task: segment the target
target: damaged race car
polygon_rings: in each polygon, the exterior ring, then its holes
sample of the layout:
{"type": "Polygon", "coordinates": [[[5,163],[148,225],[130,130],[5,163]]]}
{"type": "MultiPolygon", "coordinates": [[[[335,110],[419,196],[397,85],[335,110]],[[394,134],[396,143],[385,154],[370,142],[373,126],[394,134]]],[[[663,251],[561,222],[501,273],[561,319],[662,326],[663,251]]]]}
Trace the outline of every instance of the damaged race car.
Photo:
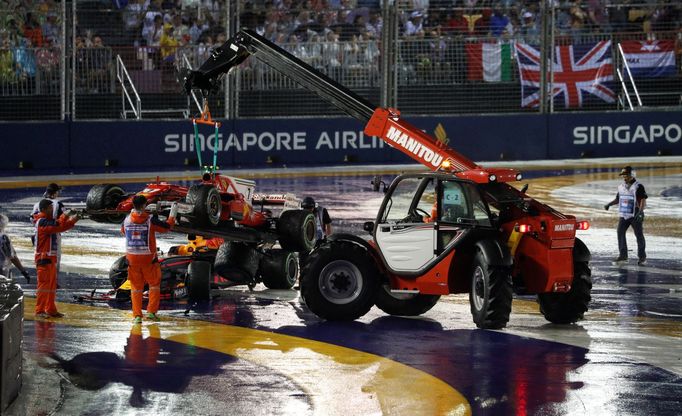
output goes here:
{"type": "Polygon", "coordinates": [[[310,212],[300,209],[298,200],[293,194],[271,195],[254,195],[255,181],[231,177],[214,172],[203,173],[201,182],[187,187],[158,180],[147,184],[143,190],[135,193],[126,193],[121,186],[113,184],[101,184],[93,186],[87,195],[85,213],[95,222],[120,223],[132,209],[132,199],[137,195],[144,195],[149,202],[148,210],[163,216],[167,216],[173,204],[177,205],[177,224],[172,230],[189,234],[208,236],[217,232],[226,240],[253,243],[271,243],[277,241],[284,250],[298,252],[312,249],[315,242],[315,220],[310,212]],[[283,206],[279,216],[273,215],[273,210],[265,206],[283,206]]]}
{"type": "MultiPolygon", "coordinates": [[[[171,247],[166,255],[158,256],[162,272],[161,289],[161,299],[172,300],[187,298],[191,301],[202,301],[211,299],[211,290],[239,285],[247,285],[251,290],[260,282],[270,289],[291,289],[296,284],[299,272],[298,257],[295,252],[274,248],[264,249],[257,252],[244,243],[225,241],[221,238],[206,239],[201,236],[190,235],[187,244],[171,247]]],[[[97,296],[93,293],[89,298],[81,297],[80,301],[91,300],[115,300],[126,301],[130,299],[131,286],[128,280],[128,263],[124,255],[112,264],[109,274],[109,279],[113,289],[107,293],[97,296]]]]}

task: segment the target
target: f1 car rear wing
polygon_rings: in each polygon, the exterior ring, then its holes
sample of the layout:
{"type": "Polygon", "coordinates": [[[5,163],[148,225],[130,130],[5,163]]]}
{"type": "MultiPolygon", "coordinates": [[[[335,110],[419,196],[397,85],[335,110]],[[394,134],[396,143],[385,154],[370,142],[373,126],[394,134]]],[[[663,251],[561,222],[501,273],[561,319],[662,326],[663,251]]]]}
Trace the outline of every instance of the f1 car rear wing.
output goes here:
{"type": "Polygon", "coordinates": [[[443,170],[454,174],[459,177],[482,183],[493,181],[509,182],[522,179],[520,173],[512,169],[485,169],[441,142],[400,118],[400,112],[394,109],[378,108],[368,101],[310,66],[283,49],[254,32],[249,30],[241,30],[221,46],[215,49],[207,60],[196,70],[183,75],[184,88],[188,94],[194,89],[200,89],[206,95],[219,87],[222,76],[251,56],[258,58],[279,72],[293,80],[354,118],[365,123],[364,134],[381,138],[386,142],[432,170],[443,170]]]}

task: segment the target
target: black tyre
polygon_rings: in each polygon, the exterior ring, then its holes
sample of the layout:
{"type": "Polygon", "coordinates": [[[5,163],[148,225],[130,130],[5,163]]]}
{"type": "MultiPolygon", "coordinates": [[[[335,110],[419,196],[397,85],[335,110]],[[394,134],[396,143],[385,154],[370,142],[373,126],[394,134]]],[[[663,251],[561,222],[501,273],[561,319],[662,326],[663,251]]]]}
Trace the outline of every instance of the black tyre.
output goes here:
{"type": "Polygon", "coordinates": [[[109,272],[109,279],[111,284],[114,289],[118,289],[128,278],[128,263],[125,255],[117,259],[112,265],[109,272]]]}
{"type": "Polygon", "coordinates": [[[474,258],[471,279],[471,286],[469,295],[471,312],[475,323],[479,328],[488,329],[497,329],[504,328],[508,322],[511,310],[513,291],[510,271],[507,267],[492,266],[487,263],[482,253],[478,252],[474,258]]]}
{"type": "Polygon", "coordinates": [[[259,273],[265,286],[271,289],[291,289],[296,283],[298,276],[299,268],[296,253],[283,250],[273,249],[263,255],[260,261],[259,273]]]}
{"type": "Polygon", "coordinates": [[[194,205],[193,212],[190,219],[193,226],[202,227],[209,227],[218,225],[222,211],[222,204],[219,191],[212,185],[202,184],[198,185],[192,185],[189,189],[186,198],[187,203],[194,205]]]}
{"type": "Polygon", "coordinates": [[[540,306],[540,311],[548,321],[557,324],[567,324],[574,323],[583,318],[584,314],[588,309],[588,305],[591,299],[591,290],[592,286],[591,275],[591,270],[586,262],[576,262],[574,265],[574,278],[570,290],[565,293],[543,293],[538,295],[538,302],[540,306]]]}
{"type": "Polygon", "coordinates": [[[212,273],[212,267],[210,263],[205,261],[193,261],[188,267],[186,284],[188,289],[188,295],[190,300],[195,301],[201,301],[210,300],[211,281],[212,273]]]}
{"type": "Polygon", "coordinates": [[[217,274],[233,282],[245,284],[255,281],[255,277],[260,263],[260,254],[252,247],[246,244],[229,241],[222,244],[217,251],[214,263],[214,269],[217,274]]]}
{"type": "Polygon", "coordinates": [[[384,284],[378,292],[376,302],[376,306],[387,314],[405,316],[418,316],[430,310],[439,301],[440,295],[409,294],[395,293],[390,293],[390,285],[384,284]]]}
{"type": "MultiPolygon", "coordinates": [[[[124,197],[126,192],[120,186],[111,184],[100,184],[92,187],[88,193],[86,199],[86,207],[88,211],[95,211],[115,209],[124,197]]],[[[125,219],[126,213],[118,214],[90,214],[89,218],[96,222],[113,223],[120,223],[125,219]]]]}
{"type": "Polygon", "coordinates": [[[301,294],[308,308],[319,317],[329,320],[353,320],[365,315],[374,304],[380,287],[380,275],[374,260],[366,249],[350,242],[340,241],[331,241],[320,246],[309,255],[303,267],[301,275],[301,294]]]}
{"type": "Polygon", "coordinates": [[[308,252],[314,247],[316,238],[316,228],[314,215],[311,212],[303,210],[289,210],[282,213],[277,223],[277,230],[281,247],[285,250],[298,252],[303,251],[308,252]]]}

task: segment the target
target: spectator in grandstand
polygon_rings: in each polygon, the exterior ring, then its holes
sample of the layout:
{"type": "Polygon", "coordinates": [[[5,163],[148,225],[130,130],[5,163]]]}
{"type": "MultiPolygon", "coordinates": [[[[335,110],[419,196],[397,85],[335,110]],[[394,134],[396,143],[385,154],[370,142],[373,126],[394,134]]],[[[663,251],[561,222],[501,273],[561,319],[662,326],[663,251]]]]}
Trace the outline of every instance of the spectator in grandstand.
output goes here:
{"type": "Polygon", "coordinates": [[[45,23],[43,23],[42,28],[43,38],[45,43],[52,45],[59,45],[61,42],[61,29],[57,17],[57,13],[51,12],[47,14],[45,23]]]}
{"type": "Polygon", "coordinates": [[[617,230],[619,256],[615,260],[616,263],[626,262],[628,258],[626,235],[626,230],[632,226],[635,234],[638,248],[638,264],[643,265],[646,261],[646,254],[645,250],[646,246],[645,239],[643,232],[644,211],[646,204],[647,195],[644,186],[635,178],[635,174],[631,166],[625,166],[618,175],[623,177],[623,182],[619,185],[615,199],[604,205],[604,210],[609,210],[609,206],[618,205],[619,219],[617,230]]]}
{"type": "Polygon", "coordinates": [[[158,47],[164,30],[163,25],[163,16],[160,14],[156,14],[153,19],[153,24],[151,27],[143,29],[142,35],[146,42],[146,46],[158,47]]]}
{"type": "Polygon", "coordinates": [[[161,8],[161,0],[154,0],[150,3],[144,2],[142,6],[144,10],[144,14],[142,30],[141,34],[142,38],[148,40],[151,32],[152,34],[157,28],[157,16],[161,16],[161,25],[163,22],[163,14],[161,8]]]}
{"type": "Polygon", "coordinates": [[[222,4],[225,4],[224,0],[201,0],[201,6],[202,12],[206,13],[206,19],[210,21],[219,22],[222,16],[221,11],[222,4]]]}
{"type": "Polygon", "coordinates": [[[339,34],[335,31],[329,31],[326,36],[326,40],[323,45],[323,52],[324,60],[329,66],[330,74],[335,74],[338,70],[341,65],[342,59],[342,51],[341,46],[339,40],[339,34]]]}
{"type": "Polygon", "coordinates": [[[58,14],[62,5],[55,4],[57,3],[53,0],[42,0],[37,3],[36,9],[41,16],[46,16],[50,13],[58,14]]]}
{"type": "Polygon", "coordinates": [[[191,19],[191,23],[190,27],[188,31],[190,38],[190,42],[193,44],[198,44],[200,40],[202,35],[205,31],[209,29],[209,27],[202,18],[196,17],[198,18],[191,19]]]}
{"type": "Polygon", "coordinates": [[[15,82],[14,58],[12,49],[9,37],[2,37],[2,43],[0,47],[0,84],[10,84],[15,82]]]}
{"type": "Polygon", "coordinates": [[[146,9],[144,4],[144,0],[130,0],[128,4],[122,13],[122,17],[124,22],[124,26],[128,34],[136,34],[141,33],[144,17],[146,13],[146,9]]]}
{"type": "Polygon", "coordinates": [[[522,38],[525,43],[533,45],[540,45],[540,31],[534,15],[534,14],[529,11],[525,11],[522,17],[522,22],[521,26],[519,30],[519,34],[522,38]]]}
{"type": "Polygon", "coordinates": [[[662,31],[673,30],[680,25],[680,11],[679,6],[676,7],[669,4],[659,4],[651,15],[651,29],[654,31],[662,31]]]}
{"type": "Polygon", "coordinates": [[[612,5],[609,9],[609,19],[610,25],[614,32],[624,32],[628,30],[629,23],[628,20],[628,12],[630,7],[628,5],[620,3],[612,5]]]}
{"type": "Polygon", "coordinates": [[[500,37],[507,28],[510,22],[509,18],[506,14],[502,9],[499,3],[494,6],[490,20],[490,31],[493,37],[500,37]]]}
{"type": "Polygon", "coordinates": [[[18,25],[16,19],[12,16],[8,16],[4,27],[4,31],[2,33],[3,38],[7,38],[12,45],[16,44],[19,39],[23,38],[23,32],[18,25]]]}
{"type": "MultiPolygon", "coordinates": [[[[570,3],[566,1],[563,1],[560,6],[555,10],[555,14],[556,20],[555,25],[560,36],[564,36],[569,34],[571,30],[571,22],[570,7],[570,3]]],[[[539,25],[539,18],[535,20],[537,20],[539,25]]]]}
{"type": "Polygon", "coordinates": [[[14,51],[14,56],[17,78],[20,81],[27,81],[23,84],[23,88],[30,89],[34,87],[32,81],[35,77],[37,68],[36,59],[32,46],[30,38],[24,38],[17,46],[14,51]]]}
{"type": "Polygon", "coordinates": [[[464,16],[463,10],[460,7],[451,11],[446,20],[444,30],[448,34],[456,36],[461,36],[469,34],[469,24],[467,20],[464,16]]]}
{"type": "Polygon", "coordinates": [[[196,62],[203,62],[208,59],[212,50],[214,46],[213,37],[205,31],[200,38],[198,45],[196,49],[196,62]]]}
{"type": "Polygon", "coordinates": [[[60,58],[58,52],[52,46],[52,42],[46,39],[45,47],[36,51],[36,56],[37,64],[41,71],[46,74],[47,78],[51,78],[50,73],[57,68],[60,58]]]}
{"type": "Polygon", "coordinates": [[[186,23],[187,22],[178,11],[172,18],[173,31],[175,39],[177,40],[180,45],[184,45],[190,42],[189,28],[186,23]]]}
{"type": "Polygon", "coordinates": [[[420,11],[413,11],[406,22],[405,25],[404,36],[424,36],[423,19],[423,13],[420,11]]]}
{"type": "Polygon", "coordinates": [[[492,9],[488,8],[482,9],[482,14],[480,18],[475,21],[474,26],[474,34],[477,36],[490,36],[491,32],[491,25],[492,9]]]}
{"type": "Polygon", "coordinates": [[[583,33],[584,35],[585,26],[589,17],[583,8],[582,0],[574,0],[574,5],[570,8],[571,26],[571,34],[574,43],[580,43],[583,33]]]}
{"type": "Polygon", "coordinates": [[[588,17],[591,24],[593,32],[610,32],[610,27],[608,17],[608,11],[606,7],[606,0],[588,0],[588,17]]]}
{"type": "Polygon", "coordinates": [[[24,37],[31,40],[31,44],[37,47],[42,47],[43,43],[43,34],[41,26],[39,22],[33,13],[29,12],[26,16],[26,19],[24,25],[24,37]]]}
{"type": "Polygon", "coordinates": [[[164,30],[159,43],[162,63],[165,64],[172,64],[175,60],[175,54],[177,49],[180,44],[174,35],[174,29],[173,24],[167,23],[163,25],[164,30]]]}
{"type": "Polygon", "coordinates": [[[370,10],[369,18],[366,26],[367,32],[369,37],[375,39],[379,39],[381,36],[383,24],[382,16],[380,11],[374,10],[370,10]]]}
{"type": "Polygon", "coordinates": [[[109,51],[105,49],[101,36],[94,35],[92,39],[92,44],[87,53],[87,61],[86,66],[88,69],[87,73],[90,92],[105,92],[108,90],[109,80],[108,74],[111,61],[111,56],[109,51]]]}

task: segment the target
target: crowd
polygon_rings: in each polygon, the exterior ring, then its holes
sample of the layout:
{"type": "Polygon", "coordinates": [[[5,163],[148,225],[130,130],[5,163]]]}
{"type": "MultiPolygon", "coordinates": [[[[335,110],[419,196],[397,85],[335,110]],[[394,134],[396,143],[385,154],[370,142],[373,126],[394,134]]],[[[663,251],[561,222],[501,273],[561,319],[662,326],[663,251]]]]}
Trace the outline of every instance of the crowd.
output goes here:
{"type": "MultiPolygon", "coordinates": [[[[196,62],[202,62],[213,47],[222,44],[226,38],[226,4],[235,5],[224,0],[95,0],[88,2],[79,2],[76,46],[79,50],[105,46],[143,48],[144,70],[173,64],[179,51],[186,47],[191,48],[196,62]]],[[[330,63],[339,58],[340,43],[371,43],[381,37],[383,26],[380,0],[241,0],[239,4],[239,27],[252,29],[275,43],[288,45],[292,50],[315,57],[321,56],[321,51],[299,46],[326,43],[338,46],[324,53],[330,63]]],[[[399,36],[404,39],[423,39],[436,43],[435,49],[443,49],[445,39],[462,39],[521,40],[528,43],[538,43],[541,33],[540,1],[530,0],[393,0],[399,11],[399,36]]],[[[577,42],[599,34],[632,32],[653,34],[660,31],[678,32],[682,44],[682,4],[668,0],[553,0],[555,36],[577,42]]],[[[0,83],[33,76],[37,67],[49,70],[57,64],[54,51],[61,43],[61,4],[53,0],[0,0],[0,83]]],[[[83,52],[77,60],[83,68],[101,69],[101,53],[90,54],[83,52]]],[[[378,48],[359,51],[376,57],[378,48]]]]}

